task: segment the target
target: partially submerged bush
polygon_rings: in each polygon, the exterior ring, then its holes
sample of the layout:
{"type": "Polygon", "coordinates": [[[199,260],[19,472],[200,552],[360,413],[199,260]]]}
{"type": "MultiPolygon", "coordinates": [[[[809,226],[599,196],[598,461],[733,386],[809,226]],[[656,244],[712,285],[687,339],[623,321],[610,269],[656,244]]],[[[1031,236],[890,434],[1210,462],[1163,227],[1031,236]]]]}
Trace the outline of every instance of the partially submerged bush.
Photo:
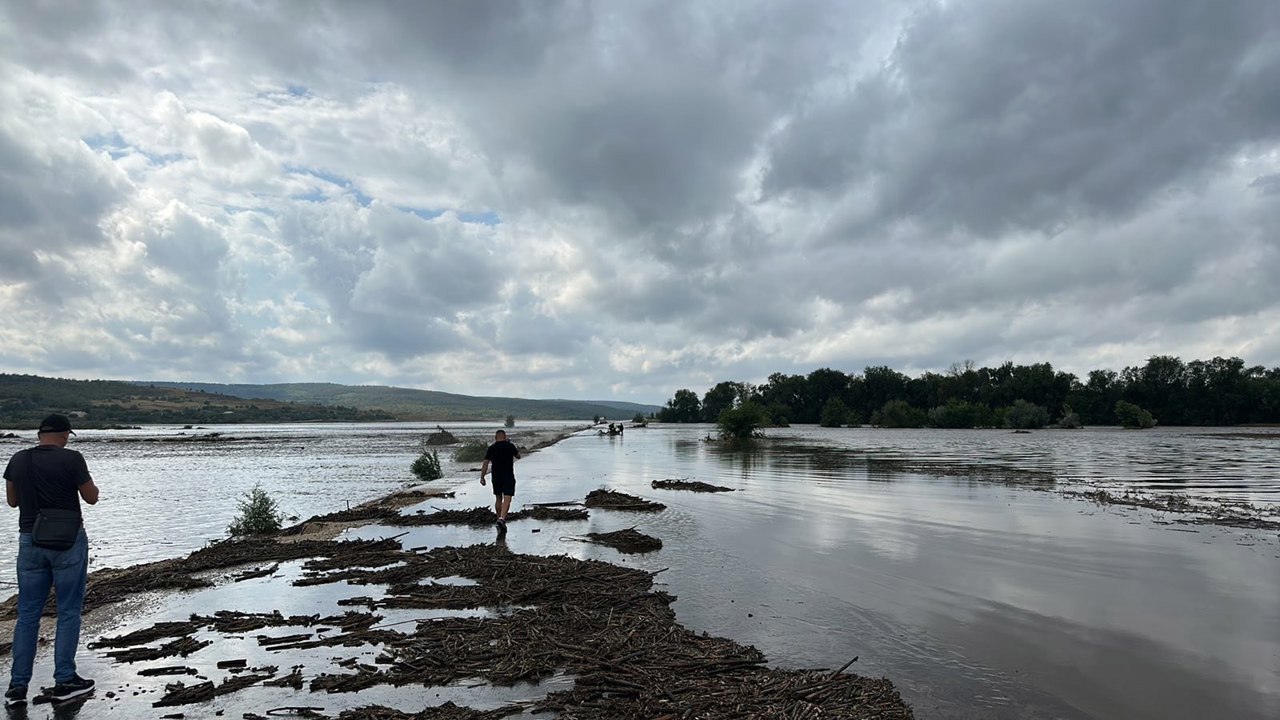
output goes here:
{"type": "Polygon", "coordinates": [[[279,511],[276,503],[259,485],[255,485],[252,490],[246,493],[239,504],[240,514],[228,527],[229,534],[233,536],[264,535],[276,532],[281,528],[283,516],[279,511]]]}
{"type": "Polygon", "coordinates": [[[1114,407],[1115,414],[1121,425],[1126,428],[1144,429],[1156,426],[1156,421],[1150,412],[1132,403],[1121,400],[1116,403],[1114,407]]]}
{"type": "Polygon", "coordinates": [[[1048,411],[1043,407],[1019,398],[1005,413],[1005,427],[1016,429],[1037,429],[1045,427],[1049,421],[1048,411]]]}
{"type": "Polygon", "coordinates": [[[961,429],[989,426],[995,424],[994,413],[984,404],[963,401],[952,399],[945,405],[935,407],[928,411],[929,424],[938,428],[961,429]]]}
{"type": "Polygon", "coordinates": [[[466,441],[459,447],[455,453],[454,458],[455,462],[478,462],[483,460],[489,445],[485,441],[476,439],[471,439],[466,441]]]}
{"type": "Polygon", "coordinates": [[[504,422],[504,427],[509,428],[515,428],[516,420],[514,415],[507,415],[504,422]]]}
{"type": "Polygon", "coordinates": [[[742,440],[762,436],[762,428],[768,421],[768,417],[764,409],[758,404],[749,401],[743,403],[737,407],[723,410],[716,421],[721,437],[729,439],[742,440]]]}
{"type": "Polygon", "coordinates": [[[927,416],[925,412],[900,399],[889,400],[880,410],[873,413],[870,421],[872,425],[885,428],[920,428],[925,426],[927,422],[927,416]]]}
{"type": "Polygon", "coordinates": [[[1063,405],[1063,415],[1057,425],[1061,429],[1078,429],[1084,427],[1078,414],[1074,412],[1069,405],[1063,405]]]}
{"type": "Polygon", "coordinates": [[[821,412],[820,422],[820,426],[829,428],[840,427],[846,424],[850,424],[850,410],[840,398],[832,398],[826,403],[821,412]]]}
{"type": "Polygon", "coordinates": [[[428,482],[441,478],[443,475],[438,456],[438,451],[434,450],[428,451],[424,450],[411,466],[411,470],[421,481],[428,482]]]}

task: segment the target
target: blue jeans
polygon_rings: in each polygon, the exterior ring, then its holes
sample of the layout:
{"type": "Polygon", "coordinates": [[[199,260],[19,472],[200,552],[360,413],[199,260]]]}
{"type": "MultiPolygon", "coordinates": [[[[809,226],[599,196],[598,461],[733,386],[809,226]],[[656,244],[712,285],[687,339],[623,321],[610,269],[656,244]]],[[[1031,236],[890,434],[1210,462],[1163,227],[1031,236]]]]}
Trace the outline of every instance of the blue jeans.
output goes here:
{"type": "Polygon", "coordinates": [[[12,648],[11,686],[27,686],[31,680],[41,617],[51,588],[56,592],[57,624],[54,648],[54,681],[61,682],[70,680],[76,676],[75,658],[81,627],[81,613],[85,594],[88,562],[87,535],[82,527],[73,546],[64,552],[33,546],[30,533],[20,533],[17,566],[18,588],[18,617],[14,630],[12,648]]]}

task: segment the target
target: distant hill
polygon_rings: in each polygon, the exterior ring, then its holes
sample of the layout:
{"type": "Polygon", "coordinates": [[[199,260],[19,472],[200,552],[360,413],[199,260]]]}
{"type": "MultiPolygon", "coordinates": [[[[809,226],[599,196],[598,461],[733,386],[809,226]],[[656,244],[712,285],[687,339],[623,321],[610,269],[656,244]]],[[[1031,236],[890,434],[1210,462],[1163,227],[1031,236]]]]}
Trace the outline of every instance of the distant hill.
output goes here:
{"type": "Polygon", "coordinates": [[[82,428],[148,424],[268,423],[322,421],[343,422],[389,420],[395,419],[390,412],[356,409],[350,406],[266,399],[247,399],[230,395],[119,381],[59,379],[28,375],[0,374],[0,427],[19,429],[32,428],[46,415],[55,412],[72,416],[73,426],[82,428]]]}
{"type": "Polygon", "coordinates": [[[259,399],[347,407],[365,411],[388,413],[400,420],[485,420],[505,418],[508,414],[526,420],[589,420],[596,416],[628,420],[638,412],[647,415],[661,410],[660,406],[625,402],[605,401],[547,400],[497,397],[480,397],[425,390],[371,385],[353,386],[329,383],[243,384],[223,384],[188,382],[139,382],[140,386],[213,393],[247,399],[259,399]]]}

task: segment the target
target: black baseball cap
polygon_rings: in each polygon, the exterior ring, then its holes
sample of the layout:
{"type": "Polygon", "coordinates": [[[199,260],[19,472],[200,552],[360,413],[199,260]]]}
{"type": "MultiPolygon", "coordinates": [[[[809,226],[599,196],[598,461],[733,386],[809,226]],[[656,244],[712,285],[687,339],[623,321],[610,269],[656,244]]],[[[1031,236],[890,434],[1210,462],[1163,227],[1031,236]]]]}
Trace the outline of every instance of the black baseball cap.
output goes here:
{"type": "Polygon", "coordinates": [[[68,432],[75,434],[71,427],[70,421],[66,416],[58,414],[51,414],[41,421],[38,434],[68,432]]]}

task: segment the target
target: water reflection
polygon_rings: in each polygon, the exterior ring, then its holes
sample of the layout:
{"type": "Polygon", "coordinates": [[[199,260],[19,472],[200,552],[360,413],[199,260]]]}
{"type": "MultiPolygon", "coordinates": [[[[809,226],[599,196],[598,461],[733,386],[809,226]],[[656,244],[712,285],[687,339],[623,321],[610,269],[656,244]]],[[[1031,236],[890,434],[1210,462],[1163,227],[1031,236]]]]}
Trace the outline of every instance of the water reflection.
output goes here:
{"type": "MultiPolygon", "coordinates": [[[[712,428],[655,426],[614,439],[584,434],[522,460],[517,504],[577,500],[602,485],[664,502],[669,510],[656,514],[593,511],[589,519],[570,523],[513,522],[505,536],[494,528],[412,527],[403,541],[407,547],[495,542],[518,552],[565,554],[665,572],[659,578],[679,599],[674,608],[687,626],[759,646],[776,665],[837,668],[857,654],[859,673],[891,676],[922,717],[1280,717],[1280,553],[1275,535],[1213,527],[1161,526],[1151,511],[1100,507],[1032,490],[1066,484],[1181,489],[1206,496],[1262,503],[1280,502],[1280,468],[1274,439],[1168,429],[1137,433],[1097,430],[1012,435],[1001,431],[900,431],[805,428],[770,431],[771,438],[753,450],[728,450],[700,441],[712,428]],[[600,546],[560,541],[563,536],[633,527],[664,540],[661,552],[627,557],[600,546]],[[651,480],[680,477],[731,487],[738,492],[711,495],[652,489],[651,480]]],[[[181,554],[223,534],[237,495],[257,481],[276,493],[286,510],[303,516],[335,510],[408,483],[419,428],[280,428],[275,439],[217,446],[101,443],[82,448],[104,487],[104,503],[89,512],[95,567],[181,554]],[[175,467],[194,482],[192,497],[177,514],[162,489],[170,486],[175,467]],[[136,517],[154,518],[155,536],[140,537],[136,517]]],[[[310,613],[369,589],[338,586],[291,589],[287,598],[265,597],[251,581],[205,591],[197,605],[178,597],[146,622],[224,607],[310,613]]],[[[487,489],[469,481],[454,500],[425,503],[462,509],[491,504],[487,489]]],[[[371,527],[354,531],[352,538],[402,534],[406,529],[371,527]]],[[[487,689],[449,694],[473,705],[487,689]]],[[[110,680],[111,669],[88,657],[87,668],[110,680]]],[[[287,697],[255,689],[257,706],[287,697]]]]}
{"type": "MultiPolygon", "coordinates": [[[[1238,492],[1254,501],[1277,496],[1272,458],[1259,455],[1257,473],[1241,472],[1240,446],[1179,433],[929,433],[803,428],[780,431],[752,451],[726,450],[697,441],[707,429],[656,427],[631,435],[625,453],[571,440],[538,460],[547,484],[525,483],[538,494],[525,502],[573,496],[576,477],[604,477],[608,487],[667,502],[669,511],[650,517],[592,514],[591,530],[606,531],[633,525],[664,540],[664,550],[633,561],[647,568],[673,567],[665,577],[683,623],[757,645],[779,665],[835,668],[859,654],[859,672],[891,676],[923,717],[1271,717],[1280,715],[1280,579],[1276,537],[1222,528],[1168,528],[1149,513],[1096,506],[1036,490],[1072,483],[1183,484],[1223,498],[1238,492]],[[739,492],[713,495],[653,490],[648,481],[672,477],[730,486],[739,492]],[[1176,678],[1179,691],[1142,702],[1159,678],[1176,678]]],[[[556,552],[556,545],[537,543],[534,551],[556,552]]]]}

